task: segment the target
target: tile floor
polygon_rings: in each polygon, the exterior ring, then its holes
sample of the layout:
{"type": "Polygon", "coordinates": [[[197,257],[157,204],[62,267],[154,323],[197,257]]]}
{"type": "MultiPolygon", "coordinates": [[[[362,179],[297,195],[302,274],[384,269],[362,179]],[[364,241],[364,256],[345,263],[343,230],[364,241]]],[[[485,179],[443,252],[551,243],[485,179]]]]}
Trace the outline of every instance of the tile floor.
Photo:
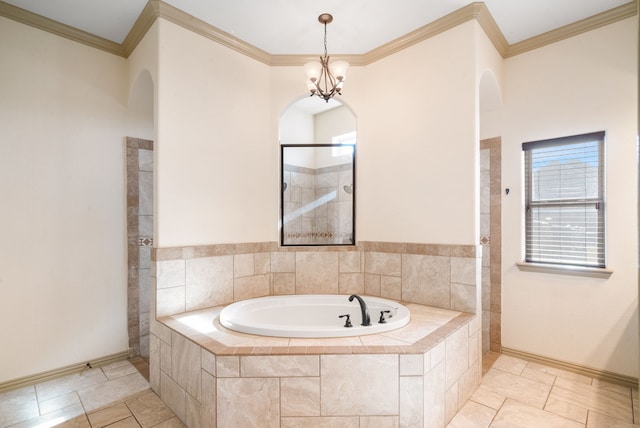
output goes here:
{"type": "MultiPolygon", "coordinates": [[[[639,427],[633,421],[640,422],[637,389],[628,388],[504,355],[488,354],[483,358],[484,374],[482,384],[447,427],[452,428],[506,427],[511,428],[626,428],[639,427]]],[[[148,378],[148,366],[145,361],[134,360],[120,362],[99,368],[89,369],[81,373],[0,394],[0,427],[101,427],[118,428],[141,427],[180,427],[184,426],[149,387],[144,375],[148,378]]]]}
{"type": "Polygon", "coordinates": [[[480,386],[451,422],[447,428],[473,428],[480,427],[505,428],[615,428],[638,427],[633,422],[640,423],[640,414],[638,403],[638,390],[609,383],[577,374],[504,355],[492,354],[483,356],[484,375],[480,386]]]}
{"type": "Polygon", "coordinates": [[[63,427],[110,427],[114,428],[143,427],[184,427],[181,422],[150,389],[148,381],[148,364],[140,358],[129,361],[123,361],[97,368],[87,369],[79,373],[6,392],[0,395],[0,427],[32,428],[63,427]]]}

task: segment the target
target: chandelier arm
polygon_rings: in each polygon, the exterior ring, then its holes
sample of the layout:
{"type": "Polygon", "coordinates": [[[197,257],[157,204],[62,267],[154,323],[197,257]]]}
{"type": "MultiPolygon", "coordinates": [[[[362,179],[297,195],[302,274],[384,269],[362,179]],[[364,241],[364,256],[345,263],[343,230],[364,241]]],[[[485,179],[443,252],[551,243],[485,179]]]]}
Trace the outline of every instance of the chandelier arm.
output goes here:
{"type": "Polygon", "coordinates": [[[325,92],[326,93],[330,92],[331,84],[331,75],[328,69],[327,62],[328,64],[328,59],[325,55],[325,58],[323,64],[323,76],[325,92]]]}
{"type": "MultiPolygon", "coordinates": [[[[344,79],[344,75],[338,77],[337,79],[333,74],[329,66],[329,59],[327,45],[327,24],[333,21],[333,17],[329,14],[322,14],[318,17],[318,21],[324,25],[324,55],[320,57],[320,68],[319,73],[316,78],[313,74],[310,80],[311,84],[310,88],[311,96],[316,95],[328,102],[336,93],[341,95],[341,84],[344,79]]],[[[348,63],[346,65],[348,68],[348,63]]]]}
{"type": "Polygon", "coordinates": [[[330,57],[328,56],[323,57],[325,58],[321,58],[322,66],[322,77],[324,85],[325,90],[323,92],[326,98],[324,99],[331,98],[337,92],[336,90],[339,83],[330,71],[329,64],[330,57]]]}

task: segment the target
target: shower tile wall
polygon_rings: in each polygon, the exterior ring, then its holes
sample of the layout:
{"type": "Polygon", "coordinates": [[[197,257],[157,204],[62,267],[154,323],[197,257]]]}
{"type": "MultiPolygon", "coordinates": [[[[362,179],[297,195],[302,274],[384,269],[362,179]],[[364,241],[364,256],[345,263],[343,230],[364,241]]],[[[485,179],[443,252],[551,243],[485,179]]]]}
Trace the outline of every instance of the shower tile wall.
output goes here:
{"type": "Polygon", "coordinates": [[[127,199],[128,249],[128,320],[130,356],[142,355],[144,357],[149,357],[149,338],[151,249],[153,245],[153,145],[152,141],[127,137],[127,179],[128,195],[127,199]]]}
{"type": "Polygon", "coordinates": [[[483,353],[491,351],[500,352],[501,348],[501,195],[501,138],[493,138],[480,141],[480,242],[482,249],[482,334],[483,341],[482,348],[483,353]]]}
{"type": "Polygon", "coordinates": [[[328,202],[317,209],[314,216],[315,230],[320,233],[320,239],[325,243],[347,243],[351,242],[353,213],[352,206],[352,188],[352,169],[350,164],[316,169],[315,182],[315,197],[317,201],[328,195],[328,202]]]}
{"type": "Polygon", "coordinates": [[[290,244],[339,244],[351,242],[353,213],[352,206],[352,195],[346,189],[352,192],[352,174],[351,165],[347,164],[333,167],[315,169],[284,165],[284,182],[288,185],[283,194],[285,213],[299,213],[296,217],[290,219],[285,226],[286,242],[290,244]]]}
{"type": "Polygon", "coordinates": [[[283,194],[284,207],[285,213],[297,213],[287,220],[284,226],[284,231],[287,242],[294,243],[294,244],[308,242],[306,236],[303,236],[303,232],[313,232],[313,210],[305,210],[304,207],[310,206],[315,199],[314,190],[314,174],[313,169],[293,166],[289,165],[285,165],[284,177],[284,182],[287,186],[283,194]]]}

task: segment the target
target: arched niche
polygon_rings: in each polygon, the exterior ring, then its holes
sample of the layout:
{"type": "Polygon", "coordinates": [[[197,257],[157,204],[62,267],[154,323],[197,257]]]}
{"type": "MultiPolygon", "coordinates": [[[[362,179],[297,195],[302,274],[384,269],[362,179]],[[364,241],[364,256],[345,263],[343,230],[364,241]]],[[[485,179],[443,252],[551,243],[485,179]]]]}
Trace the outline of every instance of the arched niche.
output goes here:
{"type": "Polygon", "coordinates": [[[495,76],[491,70],[485,70],[482,74],[479,85],[479,109],[481,113],[498,110],[502,109],[502,96],[500,88],[495,76]]]}
{"type": "Polygon", "coordinates": [[[322,246],[331,245],[355,245],[355,173],[356,117],[350,108],[336,99],[330,99],[328,103],[316,97],[306,97],[295,100],[280,116],[279,133],[281,174],[280,178],[281,192],[280,245],[322,246]]]}
{"type": "Polygon", "coordinates": [[[154,84],[151,75],[147,70],[143,70],[138,75],[130,91],[128,109],[128,119],[127,134],[131,136],[153,140],[154,138],[154,84]]]}

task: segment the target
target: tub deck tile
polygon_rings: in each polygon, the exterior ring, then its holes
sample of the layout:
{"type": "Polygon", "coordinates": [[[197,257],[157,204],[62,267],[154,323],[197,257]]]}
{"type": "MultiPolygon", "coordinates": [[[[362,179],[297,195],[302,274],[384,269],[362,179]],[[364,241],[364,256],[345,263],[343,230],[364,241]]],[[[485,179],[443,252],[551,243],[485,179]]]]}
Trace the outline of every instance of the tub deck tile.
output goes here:
{"type": "Polygon", "coordinates": [[[440,343],[448,336],[470,321],[475,315],[446,309],[428,307],[412,303],[406,303],[412,313],[412,320],[407,326],[389,332],[351,337],[327,338],[288,338],[259,336],[232,331],[220,326],[217,316],[223,307],[219,306],[166,317],[157,320],[171,329],[185,336],[214,354],[223,356],[238,355],[298,355],[321,354],[381,354],[390,353],[401,354],[426,352],[440,343]]]}
{"type": "Polygon", "coordinates": [[[307,354],[307,347],[305,346],[292,346],[287,348],[288,354],[291,355],[303,355],[307,354]]]}

